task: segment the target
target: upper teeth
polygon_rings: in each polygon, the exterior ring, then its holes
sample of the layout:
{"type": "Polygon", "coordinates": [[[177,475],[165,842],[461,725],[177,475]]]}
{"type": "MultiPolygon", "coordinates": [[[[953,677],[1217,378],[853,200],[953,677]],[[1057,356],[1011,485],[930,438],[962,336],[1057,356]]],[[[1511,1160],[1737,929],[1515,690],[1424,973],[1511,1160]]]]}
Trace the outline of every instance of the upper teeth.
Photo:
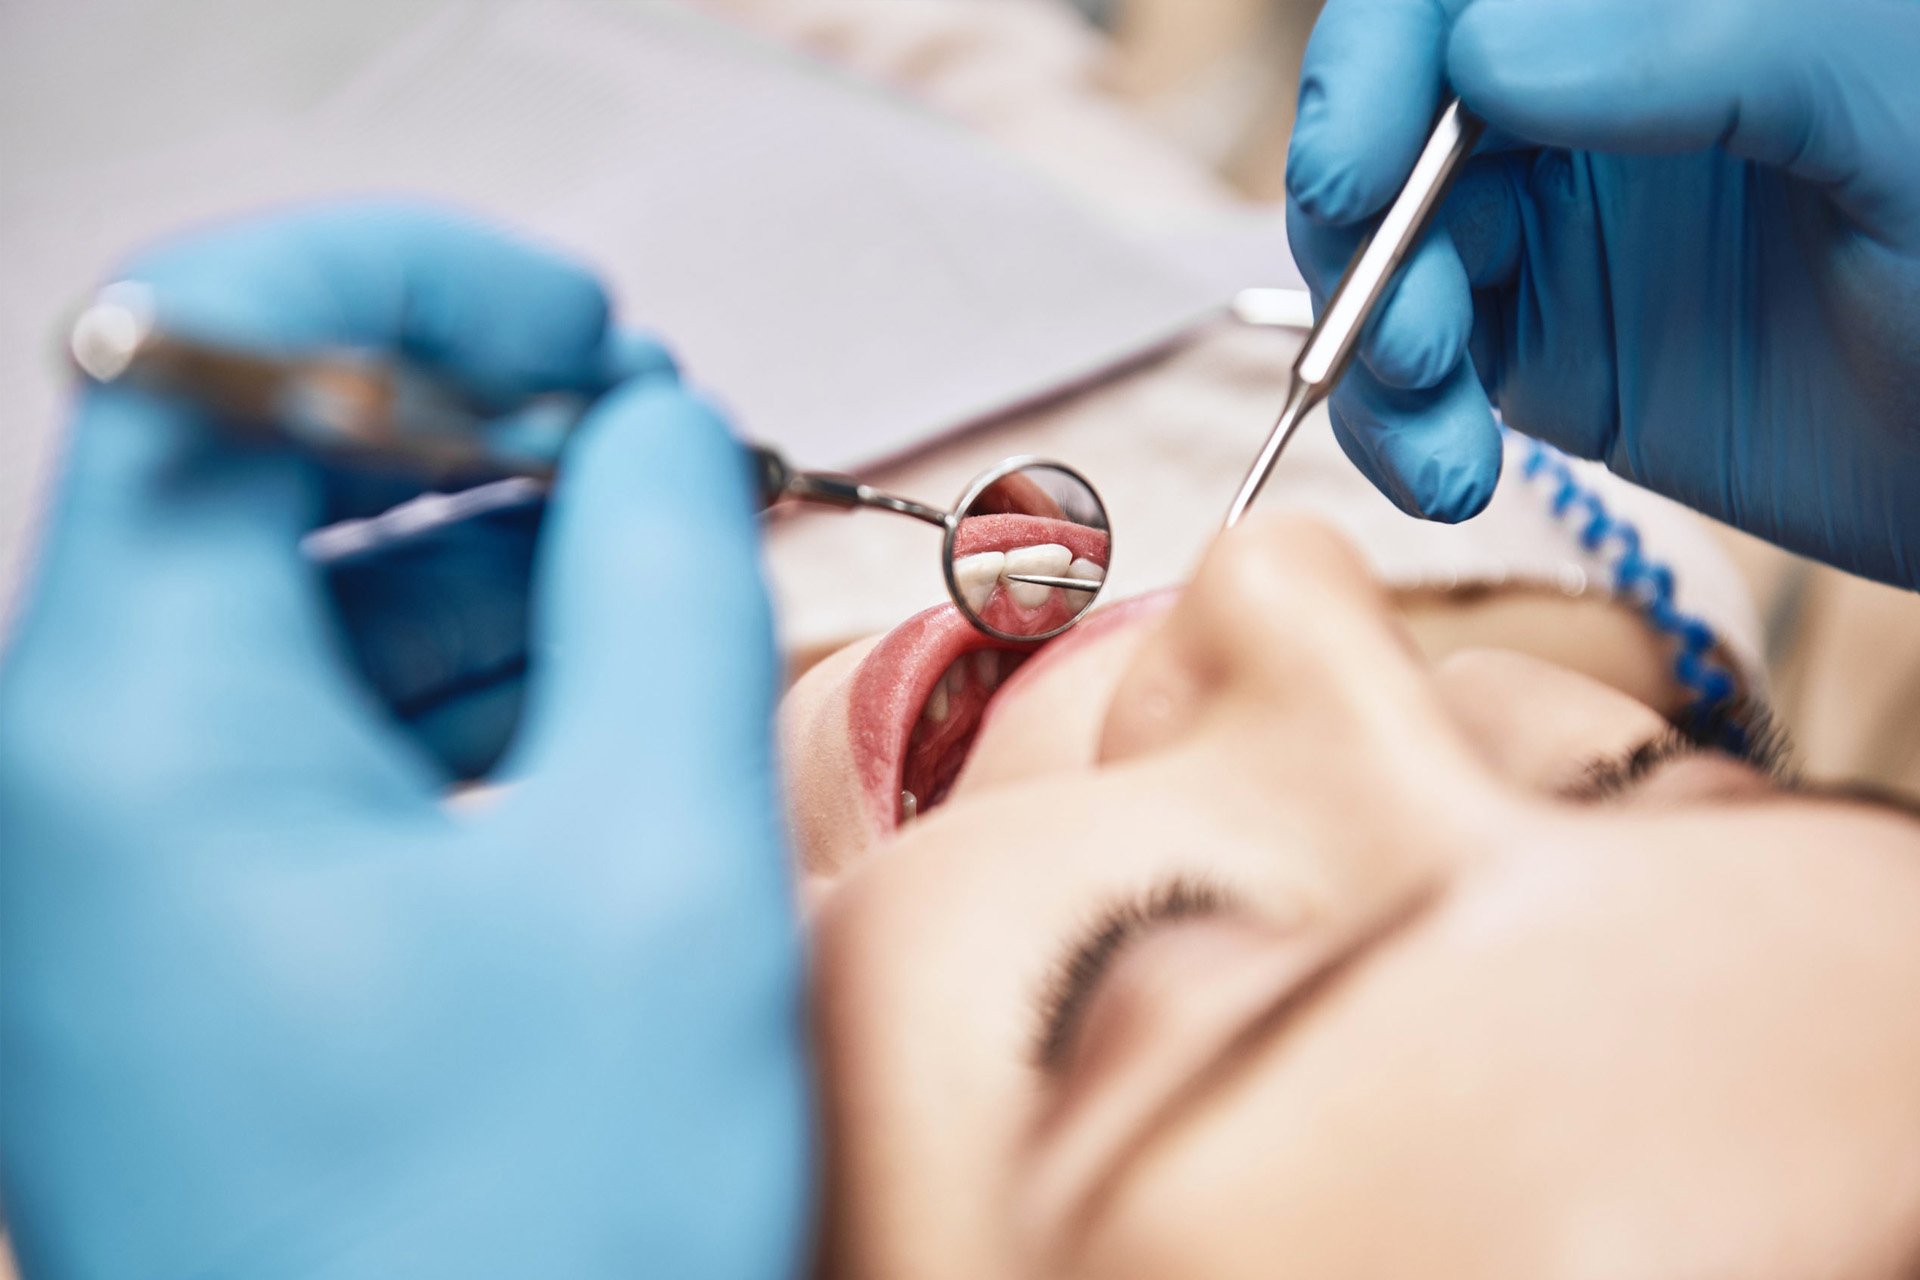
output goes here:
{"type": "Polygon", "coordinates": [[[1004,552],[990,551],[961,557],[955,560],[953,565],[955,580],[969,608],[977,613],[984,609],[1005,568],[1007,557],[1004,552]]]}
{"type": "Polygon", "coordinates": [[[1104,580],[1104,567],[1083,557],[1074,559],[1067,569],[1067,576],[1096,583],[1104,580]]]}
{"type": "MultiPolygon", "coordinates": [[[[1063,576],[1073,558],[1070,549],[1061,544],[1040,544],[1009,549],[1006,555],[1005,572],[1011,574],[1025,574],[1047,576],[1063,576]]],[[[1034,608],[1046,603],[1053,588],[1032,583],[1010,582],[1007,589],[1016,604],[1024,608],[1034,608]]]]}
{"type": "Polygon", "coordinates": [[[1048,543],[973,554],[956,559],[953,565],[955,580],[968,607],[977,613],[984,609],[996,586],[1004,586],[1014,603],[1023,608],[1034,608],[1046,603],[1053,588],[1035,583],[1005,581],[1007,574],[1059,577],[1063,576],[1098,582],[1104,578],[1104,568],[1086,557],[1076,558],[1065,545],[1048,543]]]}

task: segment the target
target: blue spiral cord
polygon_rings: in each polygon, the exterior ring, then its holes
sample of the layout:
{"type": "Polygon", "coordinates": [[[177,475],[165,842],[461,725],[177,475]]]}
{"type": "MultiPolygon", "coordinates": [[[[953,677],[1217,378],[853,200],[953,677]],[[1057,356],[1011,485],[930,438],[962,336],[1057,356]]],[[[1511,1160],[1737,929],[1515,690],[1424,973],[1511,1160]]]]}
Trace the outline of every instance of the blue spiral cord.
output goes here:
{"type": "Polygon", "coordinates": [[[1738,696],[1738,680],[1712,654],[1719,644],[1719,634],[1705,620],[1677,609],[1674,599],[1675,578],[1670,566],[1649,554],[1635,525],[1609,511],[1603,499],[1576,476],[1567,456],[1553,447],[1502,426],[1502,430],[1525,445],[1522,477],[1547,487],[1547,501],[1552,515],[1563,524],[1576,527],[1580,547],[1597,558],[1612,555],[1612,594],[1635,607],[1649,625],[1669,638],[1673,645],[1672,676],[1694,698],[1681,713],[1682,726],[1710,733],[1724,748],[1737,753],[1746,749],[1746,732],[1728,712],[1738,696]]]}

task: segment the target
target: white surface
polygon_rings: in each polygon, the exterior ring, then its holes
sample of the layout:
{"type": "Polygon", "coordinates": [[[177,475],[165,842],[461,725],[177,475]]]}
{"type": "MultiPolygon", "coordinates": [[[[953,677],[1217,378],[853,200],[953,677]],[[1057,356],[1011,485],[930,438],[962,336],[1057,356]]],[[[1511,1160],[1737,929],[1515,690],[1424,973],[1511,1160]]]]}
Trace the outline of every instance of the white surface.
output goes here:
{"type": "Polygon", "coordinates": [[[591,261],[612,283],[623,320],[666,333],[693,377],[731,407],[743,431],[780,444],[801,464],[846,467],[893,454],[1086,377],[1175,336],[1226,300],[1219,276],[1175,265],[1104,223],[1039,176],[949,123],[672,5],[589,0],[271,6],[136,0],[75,0],[0,11],[0,78],[6,111],[0,216],[10,286],[0,304],[0,381],[9,397],[0,493],[0,597],[10,594],[21,564],[25,531],[51,456],[62,381],[51,342],[58,322],[128,248],[185,225],[303,197],[361,192],[423,194],[482,210],[591,261]]]}

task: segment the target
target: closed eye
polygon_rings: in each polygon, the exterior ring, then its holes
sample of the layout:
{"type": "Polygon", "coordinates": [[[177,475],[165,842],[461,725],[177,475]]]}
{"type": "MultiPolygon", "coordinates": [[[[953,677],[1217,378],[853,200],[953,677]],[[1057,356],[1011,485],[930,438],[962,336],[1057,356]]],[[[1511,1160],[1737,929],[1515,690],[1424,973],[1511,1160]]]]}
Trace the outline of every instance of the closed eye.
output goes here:
{"type": "Polygon", "coordinates": [[[1132,945],[1158,927],[1175,922],[1223,914],[1235,908],[1235,899],[1219,886],[1188,876],[1177,876],[1109,906],[1073,941],[1053,968],[1035,1001],[1038,1016],[1031,1057],[1038,1070],[1056,1076],[1068,1062],[1092,998],[1119,957],[1132,945]]]}
{"type": "Polygon", "coordinates": [[[1717,755],[1741,762],[1785,788],[1798,785],[1786,736],[1766,705],[1745,698],[1705,723],[1671,727],[1622,754],[1591,760],[1577,780],[1560,791],[1562,798],[1579,802],[1599,802],[1623,796],[1673,762],[1698,756],[1717,755]]]}

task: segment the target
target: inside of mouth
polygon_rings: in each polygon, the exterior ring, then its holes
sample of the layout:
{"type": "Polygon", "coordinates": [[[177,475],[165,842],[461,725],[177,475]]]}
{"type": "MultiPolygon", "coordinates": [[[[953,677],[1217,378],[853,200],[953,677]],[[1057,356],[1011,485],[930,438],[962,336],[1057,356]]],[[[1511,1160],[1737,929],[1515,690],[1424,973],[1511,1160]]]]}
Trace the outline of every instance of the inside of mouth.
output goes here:
{"type": "Polygon", "coordinates": [[[945,800],[966,761],[991,698],[1013,671],[1029,657],[1026,651],[980,647],[956,658],[931,689],[909,738],[902,775],[901,821],[924,814],[945,800]]]}

